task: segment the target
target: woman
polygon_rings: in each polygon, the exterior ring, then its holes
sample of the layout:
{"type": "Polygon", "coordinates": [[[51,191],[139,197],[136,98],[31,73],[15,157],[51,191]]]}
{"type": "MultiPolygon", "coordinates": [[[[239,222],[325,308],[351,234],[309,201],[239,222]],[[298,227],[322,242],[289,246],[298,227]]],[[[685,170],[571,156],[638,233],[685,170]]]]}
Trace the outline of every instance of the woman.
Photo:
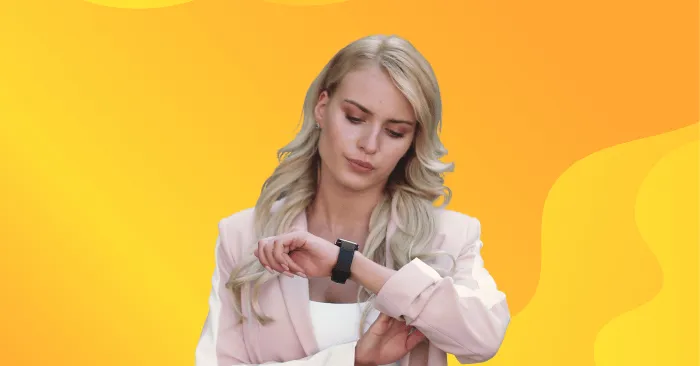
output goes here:
{"type": "Polygon", "coordinates": [[[510,319],[506,298],[483,267],[479,222],[474,218],[442,208],[450,201],[450,190],[444,186],[442,175],[454,166],[438,160],[447,153],[438,137],[441,114],[440,90],[430,65],[410,43],[398,37],[372,36],[357,40],[339,51],[319,74],[306,95],[302,128],[294,140],[280,151],[280,164],[265,182],[255,208],[238,212],[220,221],[209,313],[195,353],[197,366],[260,364],[281,364],[289,366],[362,365],[447,365],[447,353],[454,354],[461,363],[477,363],[491,358],[498,351],[510,319]],[[435,206],[441,197],[443,206],[435,206]]]}

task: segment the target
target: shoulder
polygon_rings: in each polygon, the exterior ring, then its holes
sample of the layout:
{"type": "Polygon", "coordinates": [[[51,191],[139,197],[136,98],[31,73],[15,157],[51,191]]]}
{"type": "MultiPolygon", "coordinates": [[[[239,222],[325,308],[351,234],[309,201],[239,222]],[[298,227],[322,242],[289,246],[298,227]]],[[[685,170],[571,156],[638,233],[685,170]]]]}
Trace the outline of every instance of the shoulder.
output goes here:
{"type": "Polygon", "coordinates": [[[254,208],[246,208],[233,213],[221,219],[218,224],[219,236],[219,244],[222,250],[236,261],[244,255],[256,242],[254,224],[255,212],[254,208]]]}
{"type": "Polygon", "coordinates": [[[436,208],[434,211],[440,225],[479,225],[479,221],[477,218],[464,213],[452,210],[441,208],[436,208]]]}
{"type": "Polygon", "coordinates": [[[243,230],[253,230],[253,228],[255,211],[253,207],[240,210],[230,214],[219,221],[219,229],[225,234],[226,234],[243,230]]]}
{"type": "MultiPolygon", "coordinates": [[[[255,231],[255,225],[256,207],[249,207],[233,213],[221,219],[218,224],[219,232],[219,242],[222,249],[236,261],[243,257],[251,255],[258,241],[257,235],[255,231]]],[[[282,199],[275,202],[272,206],[270,212],[277,212],[285,200],[282,199]]]]}
{"type": "Polygon", "coordinates": [[[481,223],[477,218],[461,212],[440,208],[436,208],[435,213],[438,234],[444,235],[446,241],[450,242],[459,243],[462,245],[467,245],[479,239],[481,232],[481,223]]]}

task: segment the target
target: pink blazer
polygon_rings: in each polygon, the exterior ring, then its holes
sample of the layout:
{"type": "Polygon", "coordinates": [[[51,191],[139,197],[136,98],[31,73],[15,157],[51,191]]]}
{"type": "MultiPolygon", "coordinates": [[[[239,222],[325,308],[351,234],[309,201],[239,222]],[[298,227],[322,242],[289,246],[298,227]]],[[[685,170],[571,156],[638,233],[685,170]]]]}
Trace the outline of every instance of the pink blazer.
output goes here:
{"type": "MultiPolygon", "coordinates": [[[[457,258],[457,270],[453,276],[443,278],[433,269],[442,266],[449,269],[453,261],[443,257],[430,265],[416,258],[396,272],[385,284],[377,295],[374,306],[377,310],[395,318],[403,320],[426,335],[427,341],[420,344],[399,361],[401,366],[446,366],[448,353],[453,354],[462,364],[483,362],[494,356],[502,343],[510,318],[505,294],[497,289],[495,282],[485,268],[480,252],[482,245],[479,220],[460,213],[439,209],[438,214],[439,229],[432,248],[448,252],[457,258]]],[[[232,294],[224,287],[230,272],[242,259],[242,254],[252,252],[243,246],[257,243],[253,228],[253,209],[247,209],[220,220],[215,252],[215,268],[209,300],[209,309],[195,353],[196,366],[225,366],[259,364],[287,366],[354,366],[354,349],[356,342],[334,346],[319,352],[310,317],[308,280],[300,277],[291,278],[281,275],[267,283],[261,290],[259,302],[264,313],[276,320],[267,326],[260,326],[251,315],[243,325],[237,325],[238,318],[232,308],[232,294]]],[[[305,214],[300,214],[292,228],[306,230],[307,224],[305,214]]],[[[387,235],[391,235],[396,229],[396,216],[390,219],[387,235]]],[[[243,295],[243,312],[249,315],[248,297],[243,295]]]]}

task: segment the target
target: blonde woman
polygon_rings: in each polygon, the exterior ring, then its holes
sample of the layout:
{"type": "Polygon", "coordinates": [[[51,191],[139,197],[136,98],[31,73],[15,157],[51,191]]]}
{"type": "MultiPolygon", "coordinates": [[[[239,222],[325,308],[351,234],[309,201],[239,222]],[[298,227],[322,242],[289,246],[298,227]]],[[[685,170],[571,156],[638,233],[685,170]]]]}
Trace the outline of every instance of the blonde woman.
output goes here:
{"type": "Polygon", "coordinates": [[[506,298],[482,264],[479,220],[444,208],[450,198],[450,190],[444,186],[443,175],[454,166],[439,159],[447,153],[437,135],[441,121],[441,101],[438,85],[430,65],[408,41],[396,36],[367,36],[346,46],[331,59],[309,88],[303,108],[303,123],[297,137],[279,152],[280,164],[264,184],[256,206],[220,220],[208,314],[196,351],[197,366],[264,364],[294,366],[366,365],[445,366],[448,352],[464,363],[484,362],[497,354],[510,320],[506,298]]]}

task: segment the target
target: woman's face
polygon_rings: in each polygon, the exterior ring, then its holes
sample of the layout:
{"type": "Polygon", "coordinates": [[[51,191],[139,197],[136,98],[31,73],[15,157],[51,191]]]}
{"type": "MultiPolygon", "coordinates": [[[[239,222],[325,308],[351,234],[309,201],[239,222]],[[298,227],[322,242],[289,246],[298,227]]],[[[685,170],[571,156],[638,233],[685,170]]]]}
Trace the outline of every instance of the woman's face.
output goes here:
{"type": "Polygon", "coordinates": [[[325,92],[321,94],[315,109],[315,117],[322,130],[319,142],[319,153],[321,157],[323,180],[330,179],[350,190],[357,191],[383,187],[399,161],[406,153],[411,146],[417,126],[416,119],[412,106],[402,93],[397,89],[388,75],[377,66],[358,69],[346,75],[331,97],[325,92]]]}

